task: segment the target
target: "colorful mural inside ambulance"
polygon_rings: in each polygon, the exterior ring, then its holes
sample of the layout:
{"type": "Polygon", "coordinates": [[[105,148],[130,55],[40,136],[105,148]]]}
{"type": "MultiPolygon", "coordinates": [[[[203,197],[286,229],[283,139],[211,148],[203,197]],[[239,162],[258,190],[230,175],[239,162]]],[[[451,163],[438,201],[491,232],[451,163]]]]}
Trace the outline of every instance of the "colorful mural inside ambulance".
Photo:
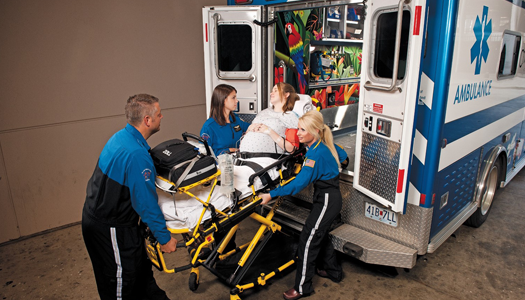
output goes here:
{"type": "Polygon", "coordinates": [[[316,8],[307,10],[278,12],[277,16],[278,20],[275,34],[274,83],[284,81],[293,85],[297,92],[310,95],[315,105],[324,108],[358,103],[359,87],[359,77],[361,70],[362,50],[361,46],[349,45],[342,43],[333,43],[323,38],[323,18],[326,13],[325,8],[316,8]]]}

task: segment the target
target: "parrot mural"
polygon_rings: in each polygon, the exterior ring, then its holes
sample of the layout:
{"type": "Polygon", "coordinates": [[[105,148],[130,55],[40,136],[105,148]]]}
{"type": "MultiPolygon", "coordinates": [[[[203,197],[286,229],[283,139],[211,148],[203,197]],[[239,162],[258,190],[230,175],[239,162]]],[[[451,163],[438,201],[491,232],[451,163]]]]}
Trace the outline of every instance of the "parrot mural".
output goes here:
{"type": "Polygon", "coordinates": [[[304,72],[303,61],[303,43],[302,39],[300,35],[297,31],[292,23],[287,23],[285,26],[285,30],[288,37],[288,40],[290,55],[295,64],[298,75],[299,92],[303,95],[306,91],[306,81],[304,72]]]}

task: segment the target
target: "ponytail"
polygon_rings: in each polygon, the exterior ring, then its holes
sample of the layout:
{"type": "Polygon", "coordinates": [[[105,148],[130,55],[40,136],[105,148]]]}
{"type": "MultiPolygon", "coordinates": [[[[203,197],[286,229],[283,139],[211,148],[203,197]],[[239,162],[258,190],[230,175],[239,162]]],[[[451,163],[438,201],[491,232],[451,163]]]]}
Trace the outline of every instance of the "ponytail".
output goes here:
{"type": "Polygon", "coordinates": [[[316,140],[320,140],[324,145],[328,147],[338,166],[340,168],[339,157],[334,145],[332,132],[328,126],[324,124],[323,117],[321,113],[315,110],[309,111],[298,119],[302,122],[305,127],[306,131],[313,135],[316,140]]]}
{"type": "Polygon", "coordinates": [[[337,151],[335,148],[333,139],[333,135],[329,127],[325,124],[323,124],[322,135],[321,139],[324,144],[328,147],[332,155],[336,161],[338,166],[339,167],[340,167],[339,158],[337,151]]]}

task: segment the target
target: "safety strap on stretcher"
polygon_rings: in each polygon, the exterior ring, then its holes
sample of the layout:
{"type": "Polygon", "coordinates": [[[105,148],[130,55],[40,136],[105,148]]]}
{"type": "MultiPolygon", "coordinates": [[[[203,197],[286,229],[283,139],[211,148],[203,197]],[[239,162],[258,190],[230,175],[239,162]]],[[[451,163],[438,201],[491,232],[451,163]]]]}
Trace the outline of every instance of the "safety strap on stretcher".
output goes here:
{"type": "MultiPolygon", "coordinates": [[[[249,167],[256,173],[264,169],[263,168],[262,166],[254,162],[237,159],[235,162],[236,167],[237,166],[245,166],[249,167]]],[[[263,185],[264,186],[268,186],[271,182],[272,184],[272,180],[268,172],[265,172],[259,176],[260,179],[263,185]]]]}

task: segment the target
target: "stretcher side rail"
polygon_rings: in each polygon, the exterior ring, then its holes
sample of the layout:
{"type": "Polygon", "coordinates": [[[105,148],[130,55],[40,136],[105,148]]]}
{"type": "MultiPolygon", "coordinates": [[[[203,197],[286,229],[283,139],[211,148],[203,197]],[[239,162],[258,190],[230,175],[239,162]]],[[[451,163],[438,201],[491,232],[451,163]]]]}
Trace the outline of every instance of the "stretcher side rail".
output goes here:
{"type": "Polygon", "coordinates": [[[259,171],[251,175],[248,180],[249,182],[249,186],[253,186],[255,178],[262,176],[265,173],[269,170],[275,167],[277,167],[281,172],[281,166],[285,163],[290,161],[293,159],[295,160],[302,159],[306,152],[306,147],[302,147],[298,149],[298,150],[291,154],[286,156],[283,158],[271,164],[259,171]]]}
{"type": "Polygon", "coordinates": [[[148,256],[156,268],[167,273],[174,273],[191,268],[196,268],[201,264],[203,249],[215,241],[213,238],[212,234],[216,232],[223,232],[231,230],[231,228],[253,214],[257,206],[259,206],[262,200],[260,198],[243,207],[239,211],[226,216],[218,222],[213,222],[210,227],[203,231],[199,232],[195,232],[191,239],[185,242],[181,242],[177,244],[177,248],[181,248],[192,247],[197,248],[197,252],[193,251],[194,256],[191,263],[188,265],[171,269],[166,266],[162,251],[160,249],[160,245],[156,239],[152,235],[150,230],[146,227],[146,232],[145,236],[147,241],[146,247],[148,252],[148,256]],[[191,246],[198,241],[200,237],[204,237],[205,241],[197,245],[191,246]]]}

